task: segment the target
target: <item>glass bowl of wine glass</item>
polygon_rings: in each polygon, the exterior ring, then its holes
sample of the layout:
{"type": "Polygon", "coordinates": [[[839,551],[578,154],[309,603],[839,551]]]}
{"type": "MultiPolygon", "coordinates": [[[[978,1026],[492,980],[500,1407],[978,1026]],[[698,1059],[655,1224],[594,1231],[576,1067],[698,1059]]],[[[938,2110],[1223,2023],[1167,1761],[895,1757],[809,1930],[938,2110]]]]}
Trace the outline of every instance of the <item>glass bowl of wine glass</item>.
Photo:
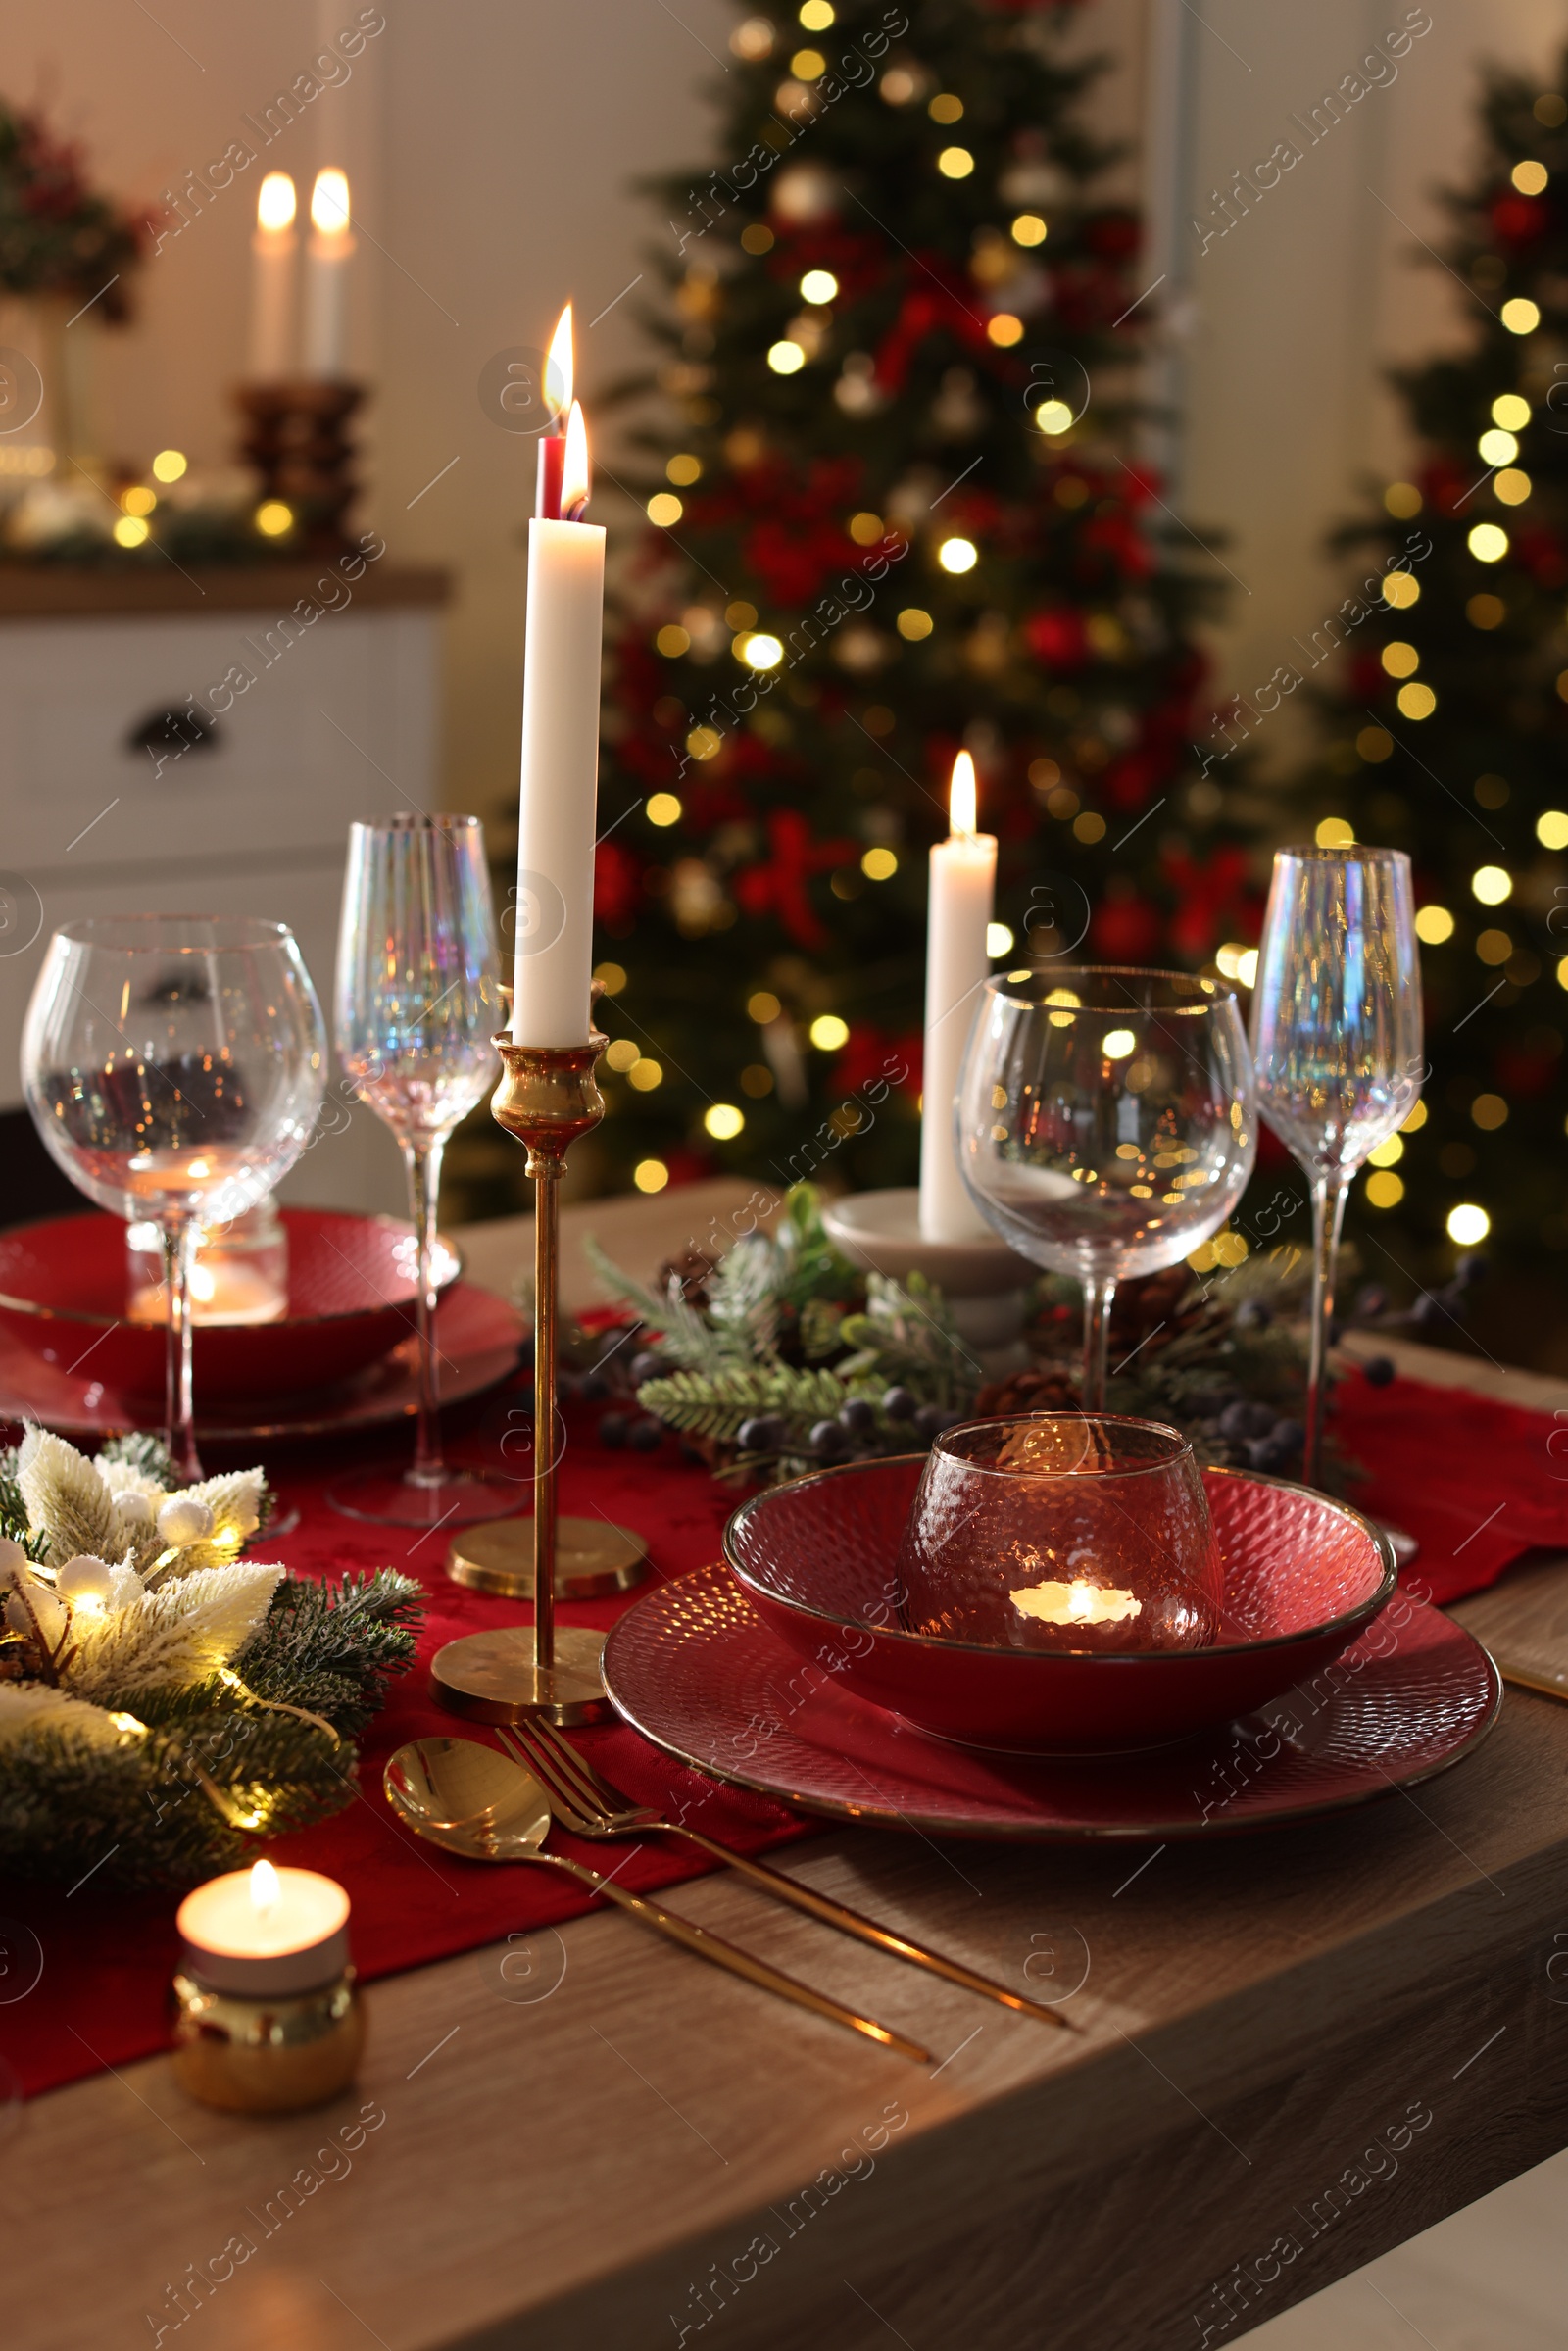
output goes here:
{"type": "Polygon", "coordinates": [[[1245,1192],[1257,1150],[1252,1068],[1237,999],[1222,982],[1166,972],[1102,967],[998,975],[985,983],[967,1050],[956,1108],[961,1178],[981,1213],[1002,1238],[1035,1264],[1079,1278],[1086,1303],[1082,1405],[1092,1412],[1103,1408],[1109,1311],[1117,1281],[1172,1267],[1223,1226],[1245,1192]]]}

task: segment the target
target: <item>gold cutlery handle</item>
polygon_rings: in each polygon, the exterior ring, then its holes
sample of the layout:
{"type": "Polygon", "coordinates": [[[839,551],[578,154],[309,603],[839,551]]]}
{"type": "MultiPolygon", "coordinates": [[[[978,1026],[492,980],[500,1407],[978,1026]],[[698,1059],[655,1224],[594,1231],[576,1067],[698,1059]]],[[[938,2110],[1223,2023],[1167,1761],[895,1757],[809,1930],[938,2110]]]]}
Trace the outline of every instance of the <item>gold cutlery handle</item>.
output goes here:
{"type": "Polygon", "coordinates": [[[856,2032],[918,2063],[929,2063],[931,2052],[879,2023],[861,2016],[699,1926],[620,1886],[593,1869],[563,1856],[537,1852],[508,1857],[538,1863],[564,1873],[628,1912],[651,1931],[662,1934],[698,1956],[828,2020],[856,2032]]]}
{"type": "Polygon", "coordinates": [[[951,1959],[890,1930],[761,1862],[735,1853],[700,1831],[672,1822],[661,1822],[660,1832],[684,1837],[779,1899],[857,1938],[1023,2014],[1067,2031],[1077,2030],[1057,2011],[1015,1991],[956,1960],[951,1959]]]}

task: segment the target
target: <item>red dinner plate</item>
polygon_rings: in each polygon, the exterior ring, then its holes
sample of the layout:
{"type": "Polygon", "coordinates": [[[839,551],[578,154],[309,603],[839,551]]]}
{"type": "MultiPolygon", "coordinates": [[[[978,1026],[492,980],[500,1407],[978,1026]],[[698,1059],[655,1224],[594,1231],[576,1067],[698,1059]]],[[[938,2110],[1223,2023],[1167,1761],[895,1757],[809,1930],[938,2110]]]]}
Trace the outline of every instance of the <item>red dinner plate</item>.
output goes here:
{"type": "MultiPolygon", "coordinates": [[[[416,1343],[412,1336],[354,1377],[331,1387],[316,1386],[289,1396],[205,1399],[198,1375],[194,1386],[199,1439],[212,1443],[349,1434],[412,1416],[417,1410],[418,1391],[416,1343]]],[[[61,1435],[93,1437],[158,1425],[159,1413],[144,1396],[125,1396],[93,1375],[94,1360],[72,1373],[40,1359],[0,1327],[0,1422],[33,1418],[61,1435]]],[[[525,1329],[519,1315],[492,1293],[460,1280],[438,1304],[435,1325],[441,1402],[450,1405],[479,1394],[508,1377],[516,1364],[525,1329]]]]}
{"type": "MultiPolygon", "coordinates": [[[[193,1375],[199,1408],[221,1397],[229,1417],[247,1418],[256,1398],[278,1399],[346,1380],[390,1352],[413,1329],[416,1271],[414,1229],[396,1218],[286,1206],[279,1211],[288,1239],[288,1312],[276,1322],[247,1325],[196,1324],[193,1333],[193,1375]]],[[[127,1293],[126,1228],[120,1219],[96,1212],[40,1222],[0,1233],[0,1327],[48,1364],[69,1372],[76,1365],[145,1410],[163,1395],[165,1341],[163,1327],[124,1320],[127,1293]]],[[[462,1270],[457,1252],[443,1241],[437,1272],[437,1291],[448,1288],[462,1270]]]]}
{"type": "Polygon", "coordinates": [[[1494,1724],[1502,1687],[1491,1658],[1464,1630],[1437,1610],[1401,1598],[1314,1678],[1219,1730],[1137,1754],[1087,1758],[1004,1755],[941,1741],[848,1690],[829,1664],[808,1662],[771,1632],[724,1567],[716,1564],[652,1591],[625,1613],[611,1634],[604,1663],[612,1700],[631,1726],[692,1767],[817,1813],[938,1835],[1042,1840],[1162,1839],[1240,1832],[1342,1810],[1433,1776],[1465,1755],[1494,1724]]]}

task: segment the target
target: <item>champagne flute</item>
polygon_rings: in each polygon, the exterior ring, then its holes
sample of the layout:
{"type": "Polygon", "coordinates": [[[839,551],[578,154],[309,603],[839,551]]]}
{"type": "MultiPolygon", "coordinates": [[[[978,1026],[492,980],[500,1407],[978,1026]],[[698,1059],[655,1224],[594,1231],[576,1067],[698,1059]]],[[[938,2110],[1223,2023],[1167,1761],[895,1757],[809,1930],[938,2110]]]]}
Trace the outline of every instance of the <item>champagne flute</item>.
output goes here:
{"type": "Polygon", "coordinates": [[[984,985],[960,1079],[956,1107],[960,1173],[981,1214],[1005,1241],[1037,1264],[1079,1277],[1086,1301],[1081,1405],[1091,1413],[1103,1410],[1109,1311],[1117,1282],[1173,1265],[1222,1227],[1243,1195],[1253,1165],[1256,1138],[1250,1058],[1235,996],[1223,983],[1179,974],[1108,967],[998,975],[984,985]]]}
{"type": "Polygon", "coordinates": [[[483,1097],[495,1078],[494,1033],[502,1017],[499,955],[481,820],[466,815],[400,815],[351,826],[334,995],[337,1051],[357,1094],[398,1137],[405,1157],[417,1250],[416,1304],[419,1388],[414,1461],[404,1474],[372,1473],[334,1488],[327,1498],[346,1514],[382,1523],[432,1528],[501,1515],[516,1508],[515,1487],[448,1469],[442,1452],[433,1274],[441,1163],[450,1133],[483,1097]]]}
{"type": "Polygon", "coordinates": [[[1276,854],[1253,992],[1251,1031],[1260,1111],[1309,1178],[1314,1255],[1304,1477],[1315,1484],[1321,1466],[1325,1370],[1338,1252],[1348,1187],[1370,1153],[1401,1126],[1417,1102],[1423,1077],[1421,992],[1409,859],[1403,852],[1358,847],[1287,849],[1276,854]]]}
{"type": "Polygon", "coordinates": [[[74,921],[55,933],[34,988],[23,1031],[22,1068],[27,1104],[45,1146],[74,1183],[99,1205],[130,1222],[151,1219],[162,1235],[167,1286],[166,1435],[175,1473],[182,1483],[201,1479],[192,1405],[190,1279],[200,1228],[238,1217],[265,1198],[307,1148],[324,1088],[325,1040],[315,990],[287,927],[250,918],[140,915],[74,921]]]}

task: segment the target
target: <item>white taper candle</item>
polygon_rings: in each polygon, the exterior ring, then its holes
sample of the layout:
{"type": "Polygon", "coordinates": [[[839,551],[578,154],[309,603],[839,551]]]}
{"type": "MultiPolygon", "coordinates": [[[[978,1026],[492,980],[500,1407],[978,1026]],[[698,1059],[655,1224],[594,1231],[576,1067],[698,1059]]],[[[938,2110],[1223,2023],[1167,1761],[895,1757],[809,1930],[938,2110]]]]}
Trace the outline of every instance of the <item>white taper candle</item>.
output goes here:
{"type": "Polygon", "coordinates": [[[990,1229],[970,1201],[960,1179],[955,1132],[955,1107],[964,1050],[982,986],[990,971],[987,933],[993,915],[997,839],[976,831],[976,785],[971,755],[960,751],[954,766],[950,808],[951,836],[930,851],[919,1204],[920,1235],[926,1241],[958,1243],[992,1238],[990,1229]]]}

